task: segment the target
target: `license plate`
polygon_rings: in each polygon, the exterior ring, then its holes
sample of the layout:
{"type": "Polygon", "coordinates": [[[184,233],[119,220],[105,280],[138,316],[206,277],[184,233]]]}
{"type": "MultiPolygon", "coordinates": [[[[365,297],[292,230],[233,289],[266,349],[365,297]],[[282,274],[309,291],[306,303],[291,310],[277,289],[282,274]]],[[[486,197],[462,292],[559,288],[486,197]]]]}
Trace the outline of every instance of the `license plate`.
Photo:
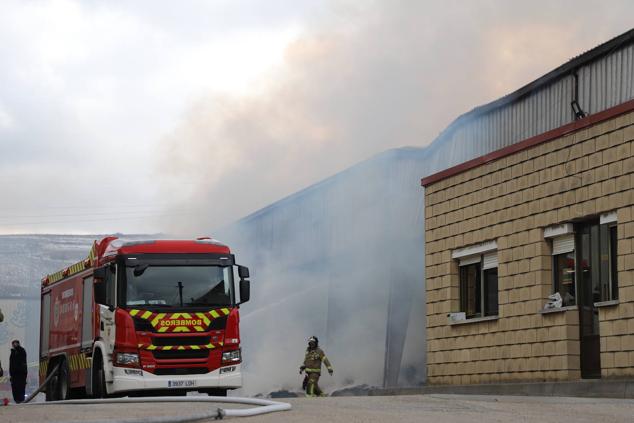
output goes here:
{"type": "Polygon", "coordinates": [[[168,387],[171,388],[184,388],[195,387],[196,385],[196,381],[194,380],[169,380],[168,383],[168,387]]]}

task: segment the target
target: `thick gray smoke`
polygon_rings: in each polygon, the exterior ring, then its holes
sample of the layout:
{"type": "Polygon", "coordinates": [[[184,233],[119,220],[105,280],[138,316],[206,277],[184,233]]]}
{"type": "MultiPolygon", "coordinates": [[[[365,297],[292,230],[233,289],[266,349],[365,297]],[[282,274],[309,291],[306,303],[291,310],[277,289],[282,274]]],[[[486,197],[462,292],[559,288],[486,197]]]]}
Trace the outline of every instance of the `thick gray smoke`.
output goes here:
{"type": "Polygon", "coordinates": [[[189,111],[164,144],[164,159],[158,172],[166,193],[176,204],[175,209],[187,208],[199,211],[200,219],[173,219],[164,223],[174,232],[194,233],[204,228],[222,226],[373,155],[390,148],[427,145],[455,117],[473,107],[505,94],[538,77],[577,54],[628,29],[632,23],[626,10],[634,11],[634,4],[625,1],[611,2],[614,7],[607,7],[601,2],[586,2],[584,7],[573,1],[520,3],[489,1],[470,2],[424,1],[356,2],[332,2],[315,12],[303,35],[288,47],[283,65],[273,70],[244,97],[229,97],[207,92],[189,111]]]}
{"type": "Polygon", "coordinates": [[[243,330],[247,394],[299,387],[298,369],[308,336],[318,335],[337,369],[334,381],[324,377],[328,387],[356,384],[416,384],[425,380],[424,301],[423,191],[418,184],[422,176],[471,157],[474,152],[447,147],[438,156],[419,149],[392,150],[379,155],[281,201],[277,200],[385,150],[406,145],[425,146],[456,116],[474,106],[510,92],[579,53],[629,28],[632,4],[617,1],[609,8],[598,2],[559,2],[536,2],[521,5],[515,2],[393,2],[374,3],[336,2],[316,17],[306,34],[288,48],[284,65],[267,76],[250,96],[238,98],[217,97],[211,93],[195,104],[167,141],[162,172],[166,192],[178,204],[199,209],[198,219],[167,222],[174,233],[201,233],[209,231],[232,246],[240,262],[252,268],[253,300],[243,307],[243,330]]]}
{"type": "Polygon", "coordinates": [[[334,379],[326,376],[324,382],[329,388],[351,385],[414,384],[424,381],[424,359],[423,274],[422,233],[411,229],[422,225],[422,200],[415,175],[420,171],[421,156],[416,150],[397,150],[384,153],[262,210],[219,232],[217,236],[231,245],[240,261],[253,268],[252,301],[242,308],[242,328],[246,369],[245,390],[249,393],[268,392],[278,389],[297,390],[301,379],[297,373],[309,335],[317,335],[337,370],[334,379]],[[384,366],[386,356],[390,364],[386,374],[384,366]]]}

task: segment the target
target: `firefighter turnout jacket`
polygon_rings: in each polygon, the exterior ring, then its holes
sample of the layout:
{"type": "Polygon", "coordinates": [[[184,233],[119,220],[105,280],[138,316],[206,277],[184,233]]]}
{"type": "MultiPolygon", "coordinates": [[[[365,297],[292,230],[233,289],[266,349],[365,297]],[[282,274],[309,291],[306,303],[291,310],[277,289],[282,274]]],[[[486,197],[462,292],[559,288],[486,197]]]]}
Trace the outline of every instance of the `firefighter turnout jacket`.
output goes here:
{"type": "Polygon", "coordinates": [[[319,347],[313,349],[307,348],[304,361],[303,366],[306,373],[321,373],[321,368],[322,362],[325,364],[329,372],[333,371],[331,364],[325,354],[319,347]]]}

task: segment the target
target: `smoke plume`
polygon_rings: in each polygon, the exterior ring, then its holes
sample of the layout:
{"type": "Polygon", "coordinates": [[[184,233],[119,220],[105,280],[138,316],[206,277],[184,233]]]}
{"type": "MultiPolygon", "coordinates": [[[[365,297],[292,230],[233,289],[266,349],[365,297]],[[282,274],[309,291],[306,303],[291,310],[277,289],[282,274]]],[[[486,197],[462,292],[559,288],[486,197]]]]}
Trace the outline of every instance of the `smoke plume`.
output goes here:
{"type": "Polygon", "coordinates": [[[198,211],[199,219],[175,219],[165,223],[175,232],[194,232],[206,228],[217,228],[383,150],[406,145],[425,146],[457,115],[519,87],[585,50],[627,29],[630,24],[624,9],[634,9],[629,2],[615,2],[614,7],[603,7],[601,2],[587,2],[586,7],[579,7],[578,2],[535,2],[523,5],[505,2],[429,2],[395,1],[391,2],[334,2],[312,17],[305,32],[287,48],[283,65],[272,70],[253,86],[250,95],[235,97],[207,93],[191,106],[179,126],[165,140],[160,173],[165,191],[180,207],[184,203],[198,211]],[[598,21],[604,23],[599,27],[591,23],[598,21]]]}
{"type": "Polygon", "coordinates": [[[419,160],[424,151],[415,149],[387,152],[345,171],[341,171],[384,150],[405,146],[424,147],[457,115],[520,87],[579,53],[629,28],[624,9],[634,10],[628,2],[617,2],[609,9],[594,1],[581,8],[577,2],[535,2],[527,4],[500,2],[335,2],[312,19],[307,31],[287,48],[283,65],[267,74],[248,96],[230,97],[208,93],[192,106],[179,127],[166,139],[162,172],[165,192],[179,205],[185,203],[198,211],[196,219],[167,222],[175,233],[212,231],[234,248],[239,261],[252,267],[253,300],[243,308],[246,381],[245,389],[249,394],[298,387],[297,371],[308,336],[320,335],[337,371],[331,385],[370,384],[414,384],[423,382],[425,357],[423,211],[420,177],[428,171],[419,160]],[[335,173],[330,179],[272,205],[235,224],[230,223],[335,173]],[[401,362],[389,377],[384,367],[392,357],[401,362]]]}

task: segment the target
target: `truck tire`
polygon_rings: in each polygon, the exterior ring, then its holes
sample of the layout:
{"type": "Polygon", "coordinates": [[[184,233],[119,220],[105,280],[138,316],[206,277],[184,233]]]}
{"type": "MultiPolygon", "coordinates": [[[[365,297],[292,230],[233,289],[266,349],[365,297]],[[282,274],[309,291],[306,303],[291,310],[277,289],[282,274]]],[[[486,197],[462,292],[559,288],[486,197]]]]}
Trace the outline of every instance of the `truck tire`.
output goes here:
{"type": "Polygon", "coordinates": [[[64,358],[59,363],[59,368],[55,376],[50,380],[46,389],[46,401],[59,401],[68,399],[70,392],[70,373],[68,363],[64,358]]]}
{"type": "Polygon", "coordinates": [[[65,400],[69,399],[70,395],[70,372],[67,360],[63,360],[59,371],[58,378],[58,394],[59,400],[65,400]]]}
{"type": "Polygon", "coordinates": [[[103,360],[100,352],[96,352],[93,360],[92,375],[92,381],[93,385],[92,390],[94,398],[105,398],[107,394],[105,377],[105,373],[103,365],[103,360]]]}
{"type": "Polygon", "coordinates": [[[57,400],[56,395],[57,391],[56,390],[57,384],[58,386],[59,369],[58,368],[58,373],[50,379],[46,386],[45,399],[48,402],[57,400]]]}

